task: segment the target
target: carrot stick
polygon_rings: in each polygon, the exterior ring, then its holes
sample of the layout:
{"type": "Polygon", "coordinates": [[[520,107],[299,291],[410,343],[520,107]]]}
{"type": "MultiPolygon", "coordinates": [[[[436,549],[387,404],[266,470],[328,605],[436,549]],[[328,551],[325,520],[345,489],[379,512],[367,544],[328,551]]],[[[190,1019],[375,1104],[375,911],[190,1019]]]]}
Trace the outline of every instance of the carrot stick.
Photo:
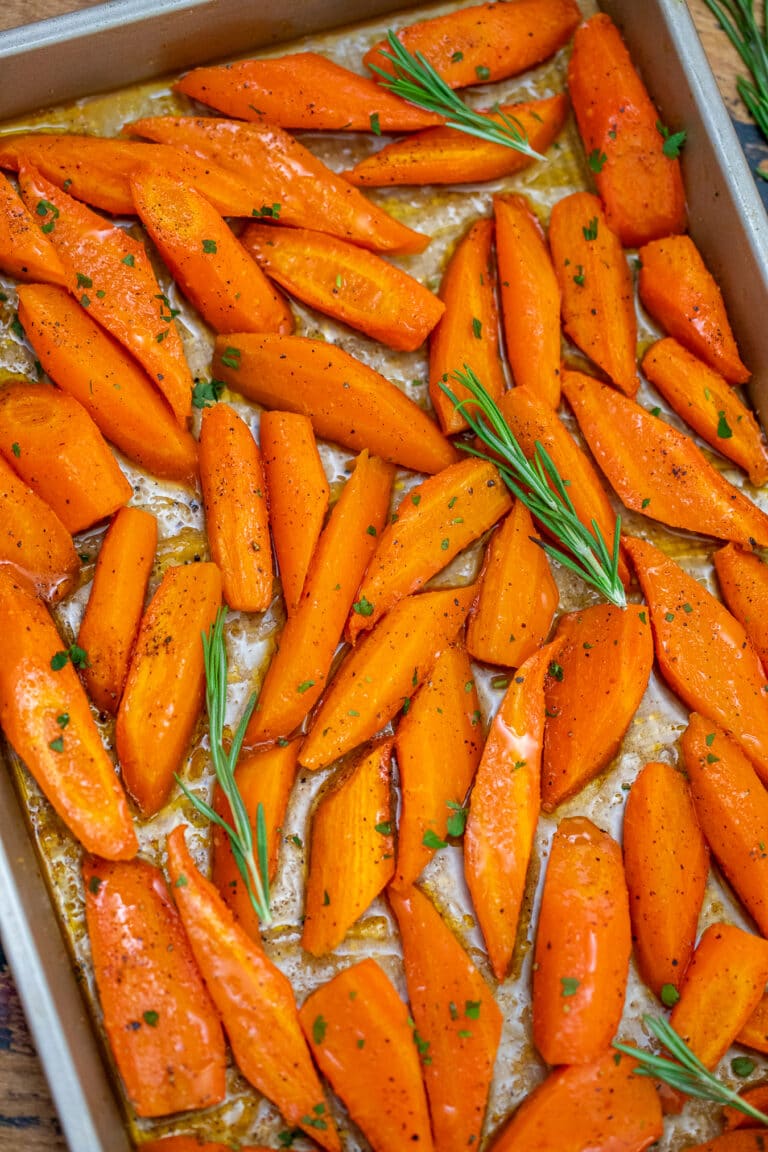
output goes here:
{"type": "Polygon", "coordinates": [[[43,384],[20,382],[8,382],[0,393],[0,451],[13,469],[53,510],[70,533],[79,532],[108,517],[131,498],[133,490],[87,411],[71,396],[43,384]]]}
{"type": "Polygon", "coordinates": [[[363,451],[332,512],[311,559],[303,594],[297,610],[287,621],[261,687],[258,704],[246,731],[245,742],[247,746],[288,736],[300,725],[327,686],[335,654],[360,581],[376,545],[377,536],[386,522],[393,476],[391,467],[363,451]]]}
{"type": "Polygon", "coordinates": [[[542,229],[523,196],[494,196],[494,207],[500,288],[506,349],[515,383],[529,388],[556,409],[560,400],[560,368],[561,346],[560,326],[561,292],[542,229]]]}
{"type": "Polygon", "coordinates": [[[315,228],[370,249],[421,253],[429,242],[429,238],[410,229],[370,202],[348,182],[334,173],[283,129],[266,121],[248,124],[222,119],[167,116],[141,119],[126,126],[124,130],[176,147],[203,160],[210,160],[247,182],[252,191],[252,199],[263,206],[259,213],[293,226],[315,228]]]}
{"type": "MultiPolygon", "coordinates": [[[[723,1108],[724,1127],[726,1132],[750,1127],[756,1121],[735,1107],[727,1106],[723,1108]]],[[[768,1084],[763,1083],[740,1093],[741,1099],[764,1113],[768,1104],[768,1084]]],[[[738,1037],[736,1042],[743,1043],[738,1037]]]]}
{"type": "Polygon", "coordinates": [[[38,228],[36,222],[8,180],[0,172],[0,271],[22,281],[42,281],[67,287],[70,279],[53,244],[38,228]]]}
{"type": "Polygon", "coordinates": [[[752,541],[768,544],[768,516],[713,468],[692,440],[650,413],[640,405],[591,377],[575,372],[564,372],[562,387],[589,447],[614,490],[626,506],[668,526],[746,544],[752,541]]]}
{"type": "Polygon", "coordinates": [[[548,813],[580,790],[606,767],[616,754],[646,690],[654,659],[653,637],[644,605],[630,605],[624,610],[605,604],[598,604],[559,618],[556,636],[565,639],[561,655],[552,669],[546,692],[546,721],[542,767],[542,805],[548,813]]]}
{"type": "Polygon", "coordinates": [[[30,488],[26,486],[0,456],[0,521],[4,527],[0,535],[0,566],[12,566],[19,575],[31,581],[39,595],[50,601],[57,601],[73,590],[75,579],[80,570],[80,564],[71,536],[52,509],[30,488]]]}
{"type": "Polygon", "coordinates": [[[535,542],[533,521],[525,505],[516,499],[512,509],[490,539],[481,576],[479,597],[468,618],[467,631],[467,650],[475,659],[512,668],[518,667],[542,645],[548,634],[560,597],[545,552],[535,542]]]}
{"type": "Polygon", "coordinates": [[[0,663],[0,724],[8,740],[73,836],[89,850],[109,859],[128,859],[135,855],[138,845],[125,795],[92,718],[86,695],[47,610],[16,578],[8,567],[0,564],[0,623],[3,639],[3,659],[0,663]]]}
{"type": "Polygon", "coordinates": [[[476,586],[428,592],[401,600],[359,646],[347,656],[319,707],[300,753],[300,764],[311,769],[323,767],[370,738],[397,714],[421,682],[428,677],[440,653],[455,637],[476,595],[476,586]]]}
{"type": "Polygon", "coordinates": [[[288,615],[294,615],[299,605],[308,568],[325,520],[330,492],[322,462],[319,455],[311,422],[306,416],[294,413],[265,411],[260,414],[259,438],[267,488],[272,534],[283,594],[288,615]]]}
{"type": "Polygon", "coordinates": [[[549,235],[553,264],[561,288],[563,325],[568,336],[609,378],[624,393],[632,397],[638,389],[636,366],[637,327],[632,280],[620,239],[611,229],[600,201],[596,196],[581,191],[559,200],[552,209],[549,235]]]}
{"type": "Polygon", "coordinates": [[[752,484],[758,487],[768,482],[768,451],[763,433],[756,419],[727,381],[672,338],[666,338],[652,345],[644,356],[642,368],[647,377],[668,401],[675,411],[709,444],[748,473],[752,484]]]}
{"type": "Polygon", "coordinates": [[[180,768],[202,705],[204,684],[203,652],[200,637],[212,624],[221,600],[221,577],[215,564],[199,563],[186,566],[168,567],[142,619],[117,717],[116,746],[126,787],[144,815],[152,815],[163,806],[173,783],[173,776],[180,768]]]}
{"type": "Polygon", "coordinates": [[[95,321],[75,299],[55,285],[24,285],[18,289],[20,321],[32,346],[44,369],[54,382],[85,408],[103,435],[130,459],[158,477],[188,482],[197,474],[197,444],[189,433],[178,424],[163,397],[131,355],[95,321]]]}
{"type": "Polygon", "coordinates": [[[175,899],[195,957],[224,1024],[235,1061],[244,1077],[279,1108],[289,1125],[301,1127],[318,1144],[331,1152],[340,1152],[340,1142],[301,1031],[295,997],[287,979],[252,939],[238,926],[213,885],[199,873],[186,846],[184,826],[177,826],[167,838],[168,866],[175,899]]]}
{"type": "Polygon", "coordinates": [[[485,460],[471,456],[427,479],[410,491],[398,506],[394,521],[384,529],[362,581],[347,627],[348,638],[355,644],[360,633],[370,629],[403,598],[419,589],[459,553],[509,511],[511,504],[509,493],[494,465],[485,460]]]}
{"type": "Polygon", "coordinates": [[[686,780],[673,766],[663,763],[648,763],[632,784],[625,809],[623,827],[623,849],[636,956],[644,980],[657,996],[661,996],[666,985],[679,989],[694,948],[699,915],[703,902],[709,867],[709,853],[686,780]]]}
{"type": "Polygon", "coordinates": [[[82,674],[87,691],[99,710],[114,714],[117,710],[128,673],[129,662],[139,629],[148,582],[152,571],[157,541],[157,522],[154,516],[140,508],[124,507],[118,512],[107,531],[99,552],[90,594],[78,635],[78,645],[88,652],[88,663],[82,674]]]}
{"type": "Polygon", "coordinates": [[[304,414],[310,418],[316,435],[358,452],[365,448],[384,459],[418,471],[434,473],[456,462],[459,454],[443,436],[433,421],[393,384],[334,344],[300,337],[241,335],[217,340],[213,364],[214,374],[231,388],[264,407],[304,414]]]}
{"type": "Polygon", "coordinates": [[[334,950],[344,939],[350,929],[390,881],[394,872],[394,841],[392,836],[391,775],[392,740],[375,745],[356,759],[352,766],[341,770],[324,793],[312,819],[310,838],[310,859],[306,893],[304,924],[301,942],[304,949],[314,956],[321,956],[334,950]]]}
{"type": "Polygon", "coordinates": [[[754,1049],[763,1053],[768,1053],[768,996],[764,993],[757,1007],[741,1030],[736,1038],[735,1042],[754,1049]]]}
{"type": "Polygon", "coordinates": [[[471,798],[465,838],[465,874],[476,913],[486,944],[492,969],[498,980],[505,978],[512,960],[532,846],[540,809],[540,764],[544,725],[544,681],[550,662],[559,653],[560,643],[539,650],[527,660],[509,686],[489,731],[471,798]]]}
{"type": "Polygon", "coordinates": [[[472,669],[463,646],[458,643],[445,648],[396,728],[395,747],[400,779],[401,809],[398,830],[397,870],[392,886],[402,890],[414,883],[434,854],[436,846],[445,841],[450,826],[465,815],[463,804],[480,761],[482,737],[482,719],[472,669]]]}
{"type": "Polygon", "coordinates": [[[713,560],[722,597],[730,611],[743,626],[764,667],[768,669],[768,569],[758,556],[735,545],[729,544],[714,553],[713,560]]]}
{"type": "Polygon", "coordinates": [[[423,1071],[430,1107],[436,1147],[443,1152],[462,1152],[481,1140],[484,1116],[503,1022],[502,1014],[482,976],[430,900],[415,887],[400,893],[390,891],[390,902],[397,918],[403,949],[407,985],[415,1026],[420,1038],[428,1038],[423,1071]]]}
{"type": "Polygon", "coordinates": [[[220,569],[224,601],[233,609],[251,612],[264,612],[270,605],[273,593],[273,568],[267,509],[266,488],[260,450],[248,426],[230,405],[219,403],[203,411],[200,438],[200,474],[211,557],[220,569]]]}
{"type": "Polygon", "coordinates": [[[86,918],[93,963],[93,970],[110,1047],[132,1106],[138,1116],[152,1117],[209,1107],[222,1101],[225,1096],[226,1051],[220,1020],[205,986],[161,870],[140,859],[116,864],[90,857],[83,864],[86,918]]]}
{"type": "Polygon", "coordinates": [[[597,14],[576,31],[568,72],[568,87],[578,126],[601,197],[606,205],[609,225],[627,247],[637,247],[655,239],[686,231],[685,193],[675,148],[667,142],[657,126],[660,118],[613,22],[606,14],[597,14]]]}

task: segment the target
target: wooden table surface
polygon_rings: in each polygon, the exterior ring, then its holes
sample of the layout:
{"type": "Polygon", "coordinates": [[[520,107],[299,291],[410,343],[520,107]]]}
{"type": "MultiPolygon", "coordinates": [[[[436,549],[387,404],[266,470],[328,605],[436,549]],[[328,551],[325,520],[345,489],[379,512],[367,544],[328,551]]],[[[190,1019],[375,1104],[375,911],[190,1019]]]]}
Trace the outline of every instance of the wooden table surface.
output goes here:
{"type": "MultiPolygon", "coordinates": [[[[12,978],[0,953],[0,1152],[67,1152],[51,1102],[49,1092],[27,1029],[12,978]]],[[[737,95],[735,80],[741,68],[738,56],[701,0],[687,0],[728,107],[736,123],[742,143],[753,164],[757,163],[763,153],[768,159],[768,154],[737,95]]],[[[99,0],[5,0],[0,7],[0,41],[3,30],[65,12],[94,6],[99,0]]],[[[763,189],[768,191],[768,184],[763,183],[763,189]]]]}

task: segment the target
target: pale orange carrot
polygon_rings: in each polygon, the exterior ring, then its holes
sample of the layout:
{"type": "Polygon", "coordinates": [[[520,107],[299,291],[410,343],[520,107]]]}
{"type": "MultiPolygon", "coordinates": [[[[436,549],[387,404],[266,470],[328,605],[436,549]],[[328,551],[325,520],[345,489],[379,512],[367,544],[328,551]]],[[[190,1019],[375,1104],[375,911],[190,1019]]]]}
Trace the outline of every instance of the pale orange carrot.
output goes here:
{"type": "Polygon", "coordinates": [[[51,507],[25,485],[0,456],[0,521],[4,527],[0,535],[0,564],[12,567],[22,577],[31,581],[39,595],[50,601],[57,601],[72,591],[75,579],[80,570],[80,564],[71,536],[51,507]]]}
{"type": "Polygon", "coordinates": [[[764,994],[758,1005],[740,1031],[735,1042],[754,1049],[763,1053],[768,1053],[768,994],[764,994]]]}
{"type": "Polygon", "coordinates": [[[0,172],[0,271],[21,281],[41,281],[66,287],[71,280],[52,242],[40,231],[35,220],[9,181],[0,172]]]}
{"type": "Polygon", "coordinates": [[[733,544],[729,544],[714,553],[713,560],[722,597],[730,610],[746,631],[765,668],[768,668],[768,568],[758,555],[733,544]]]}

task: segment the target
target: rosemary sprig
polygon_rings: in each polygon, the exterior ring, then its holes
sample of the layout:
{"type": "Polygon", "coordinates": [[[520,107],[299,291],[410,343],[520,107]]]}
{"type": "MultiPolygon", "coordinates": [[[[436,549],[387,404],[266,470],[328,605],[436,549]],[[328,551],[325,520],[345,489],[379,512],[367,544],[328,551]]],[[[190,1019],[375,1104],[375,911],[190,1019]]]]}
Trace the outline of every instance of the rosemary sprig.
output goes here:
{"type": "Polygon", "coordinates": [[[206,680],[206,702],[209,720],[209,733],[211,754],[217,779],[230,805],[232,824],[223,819],[209,804],[191,792],[177,774],[176,779],[186,796],[198,811],[223,829],[229,838],[233,855],[258,918],[265,927],[271,924],[267,847],[267,833],[263,805],[258,803],[256,815],[256,856],[254,852],[253,831],[234,773],[249,720],[256,703],[255,693],[250,697],[228,752],[224,750],[223,740],[226,706],[228,666],[224,633],[226,610],[221,608],[208,634],[202,634],[206,680]]]}
{"type": "Polygon", "coordinates": [[[408,102],[421,108],[447,117],[447,126],[492,143],[504,145],[537,160],[543,160],[543,156],[531,147],[527,134],[518,120],[505,114],[497,102],[490,112],[500,118],[500,124],[488,115],[472,110],[455,94],[421,53],[412,54],[390,29],[387,36],[390,51],[380,49],[381,55],[390,62],[395,72],[395,77],[375,65],[370,66],[380,76],[385,87],[408,102]]]}
{"type": "Polygon", "coordinates": [[[625,591],[618,574],[619,547],[621,520],[617,516],[612,555],[608,549],[597,522],[592,519],[592,531],[579,520],[567,490],[568,481],[563,480],[544,446],[537,441],[534,458],[529,462],[497,405],[470,367],[465,364],[464,371],[454,371],[451,376],[471,393],[470,397],[460,401],[447,384],[441,383],[442,388],[467,421],[473,432],[495,455],[490,455],[466,443],[460,445],[464,450],[495,463],[508,487],[561,544],[562,548],[541,540],[535,540],[547,554],[578,575],[616,606],[626,607],[625,591]],[[469,408],[479,409],[479,415],[474,414],[469,408]]]}
{"type": "Polygon", "coordinates": [[[751,74],[749,79],[743,76],[737,77],[737,88],[741,98],[763,134],[768,140],[768,16],[764,15],[762,30],[755,13],[753,0],[703,0],[715,16],[751,74]]]}
{"type": "Polygon", "coordinates": [[[673,1059],[642,1051],[614,1040],[613,1047],[637,1060],[639,1065],[634,1074],[657,1079],[690,1096],[733,1107],[762,1124],[768,1126],[768,1116],[743,1099],[737,1090],[729,1087],[712,1074],[695,1055],[669,1022],[662,1017],[643,1015],[643,1023],[673,1059]]]}

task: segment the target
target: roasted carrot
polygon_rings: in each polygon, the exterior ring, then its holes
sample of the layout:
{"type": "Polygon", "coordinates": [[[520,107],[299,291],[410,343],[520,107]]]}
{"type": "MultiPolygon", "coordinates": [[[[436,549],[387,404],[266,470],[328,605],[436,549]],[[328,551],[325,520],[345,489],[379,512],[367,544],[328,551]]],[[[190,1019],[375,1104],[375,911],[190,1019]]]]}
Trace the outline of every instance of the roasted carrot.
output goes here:
{"type": "Polygon", "coordinates": [[[301,1127],[318,1145],[332,1152],[340,1152],[340,1142],[301,1031],[295,999],[289,981],[237,924],[213,885],[199,873],[186,846],[184,826],[179,825],[167,836],[168,866],[174,894],[191,947],[214,1002],[221,1015],[237,1066],[248,1081],[279,1108],[289,1125],[301,1127]]]}
{"type": "Polygon", "coordinates": [[[634,944],[639,967],[646,984],[660,997],[665,986],[679,988],[693,952],[709,867],[709,854],[686,780],[677,769],[667,763],[647,763],[633,783],[626,804],[623,825],[624,864],[629,895],[634,944]]]}
{"type": "Polygon", "coordinates": [[[666,139],[658,126],[659,116],[616,28],[608,15],[599,14],[586,21],[576,32],[568,72],[568,87],[584,147],[589,156],[597,187],[606,207],[609,224],[627,247],[635,247],[686,229],[685,194],[674,139],[666,139]]]}
{"type": "Polygon", "coordinates": [[[397,866],[393,886],[404,890],[416,881],[440,844],[444,843],[450,827],[462,825],[465,815],[464,802],[475,775],[480,758],[483,732],[482,719],[472,670],[464,647],[459,643],[445,647],[396,729],[395,750],[400,779],[401,809],[398,828],[397,866]]]}
{"type": "Polygon", "coordinates": [[[589,447],[614,490],[625,505],[669,526],[746,544],[754,541],[768,545],[768,516],[713,468],[691,438],[659,419],[633,400],[581,372],[563,372],[563,390],[589,447]]]}
{"type": "Polygon", "coordinates": [[[232,388],[264,407],[304,414],[310,418],[316,434],[358,452],[365,448],[384,459],[418,471],[434,473],[457,461],[457,453],[432,420],[392,383],[336,345],[309,338],[242,334],[217,340],[213,364],[214,374],[232,388]]]}
{"type": "Polygon", "coordinates": [[[209,1107],[225,1099],[226,1051],[220,1020],[205,986],[161,870],[141,859],[116,863],[90,857],[84,861],[85,908],[95,979],[110,1047],[132,1106],[138,1116],[152,1117],[209,1107]]]}
{"type": "Polygon", "coordinates": [[[768,482],[768,450],[763,432],[753,414],[743,403],[736,392],[725,379],[672,338],[668,337],[652,345],[643,358],[642,369],[648,379],[667,400],[673,409],[708,443],[747,472],[753,485],[760,486],[768,482]]]}
{"type": "Polygon", "coordinates": [[[191,435],[179,425],[161,394],[131,355],[95,321],[73,297],[57,286],[34,284],[18,288],[20,322],[42,366],[54,382],[85,408],[103,435],[130,459],[157,476],[180,481],[190,481],[197,473],[197,445],[191,435]]]}
{"type": "Polygon", "coordinates": [[[132,487],[121,471],[112,453],[85,408],[71,396],[41,383],[22,382],[7,382],[0,390],[0,453],[25,483],[51,507],[69,532],[75,533],[89,527],[108,517],[132,497],[132,487]]]}
{"type": "Polygon", "coordinates": [[[416,1145],[425,1152],[432,1152],[433,1146],[428,1109],[413,1026],[393,984],[374,960],[367,959],[346,969],[311,994],[300,1011],[301,1022],[317,1063],[345,1104],[353,1121],[359,1126],[377,1152],[401,1152],[402,1148],[416,1145]]]}
{"type": "Polygon", "coordinates": [[[80,569],[80,564],[71,536],[53,510],[32,489],[25,485],[0,456],[0,522],[3,526],[0,532],[0,566],[11,565],[22,576],[31,581],[39,595],[50,601],[57,601],[72,591],[75,578],[80,569]]]}
{"type": "Polygon", "coordinates": [[[470,456],[427,479],[410,491],[398,506],[394,520],[383,531],[359,589],[358,596],[347,626],[348,637],[355,644],[360,633],[370,629],[404,597],[418,590],[460,552],[511,509],[510,495],[495,466],[484,459],[470,456]]]}
{"type": "Polygon", "coordinates": [[[768,1053],[768,995],[764,993],[757,1007],[739,1033],[735,1042],[764,1053],[768,1053]]]}
{"type": "Polygon", "coordinates": [[[370,202],[348,182],[334,173],[283,129],[266,121],[248,124],[222,119],[166,116],[142,119],[126,126],[126,131],[174,146],[203,160],[210,160],[248,182],[259,214],[293,226],[315,228],[374,250],[420,252],[428,245],[429,238],[410,229],[370,202]]]}
{"type": "Polygon", "coordinates": [[[0,271],[23,281],[41,281],[67,287],[71,279],[51,241],[39,229],[34,219],[9,181],[0,172],[0,271]]]}
{"type": "Polygon", "coordinates": [[[480,580],[480,594],[467,623],[467,649],[475,659],[512,668],[520,666],[546,640],[559,600],[559,593],[551,572],[547,555],[535,542],[535,531],[530,513],[520,500],[516,500],[512,510],[490,539],[480,580]]]}
{"type": "MultiPolygon", "coordinates": [[[[0,724],[8,740],[73,836],[88,850],[109,859],[128,859],[135,855],[138,846],[126,798],[92,718],[87,698],[69,657],[69,653],[45,608],[5,565],[0,565],[0,626],[3,638],[3,659],[0,663],[0,724]]],[[[79,661],[86,659],[77,649],[75,656],[79,661]]]]}
{"type": "Polygon", "coordinates": [[[732,544],[728,544],[714,553],[713,560],[722,597],[731,612],[743,626],[764,667],[768,669],[768,568],[758,555],[732,544]]]}
{"type": "Polygon", "coordinates": [[[310,836],[310,862],[307,882],[302,947],[312,955],[321,956],[335,949],[343,940],[349,930],[389,882],[394,872],[394,842],[392,834],[391,765],[392,740],[377,744],[360,755],[352,765],[341,769],[322,796],[312,818],[310,836]]]}
{"type": "MultiPolygon", "coordinates": [[[[751,1128],[755,1120],[733,1106],[727,1106],[723,1108],[724,1127],[726,1132],[736,1129],[751,1128]]],[[[768,1106],[768,1084],[762,1083],[740,1093],[741,1099],[764,1112],[768,1106]]]]}
{"type": "Polygon", "coordinates": [[[180,767],[202,705],[204,682],[203,652],[200,637],[212,624],[221,601],[221,577],[217,567],[210,562],[168,567],[142,619],[118,713],[115,736],[118,755],[127,789],[145,815],[152,815],[164,804],[173,782],[173,775],[180,767]]]}
{"type": "Polygon", "coordinates": [[[503,1018],[482,975],[429,899],[415,887],[400,893],[390,891],[390,901],[396,916],[402,941],[407,985],[411,1009],[425,1058],[423,1072],[430,1106],[435,1144],[443,1152],[462,1152],[474,1144],[479,1144],[503,1018]]]}
{"type": "Polygon", "coordinates": [[[672,235],[645,245],[638,251],[641,263],[638,281],[638,291],[642,304],[667,334],[731,384],[744,384],[751,375],[741,360],[718,284],[707,268],[693,240],[687,235],[672,235]]]}
{"type": "Polygon", "coordinates": [[[495,300],[491,253],[494,226],[491,220],[477,220],[457,244],[446,269],[440,286],[440,297],[445,306],[445,312],[431,335],[429,345],[429,395],[442,429],[448,435],[462,431],[468,427],[466,419],[444,392],[440,384],[446,383],[460,400],[470,395],[451,375],[458,368],[468,363],[494,399],[498,402],[505,389],[505,378],[499,352],[498,314],[495,300]]]}
{"type": "MultiPolygon", "coordinates": [[[[506,146],[486,141],[449,127],[428,129],[392,143],[360,161],[342,174],[353,185],[365,187],[381,187],[398,185],[448,184],[477,183],[504,178],[530,166],[534,161],[523,153],[506,146]]],[[[487,112],[488,119],[503,124],[501,114],[516,121],[525,132],[532,148],[540,154],[544,154],[562,129],[568,109],[567,98],[561,94],[538,100],[503,105],[499,112],[487,112]]]]}
{"type": "Polygon", "coordinates": [[[363,451],[357,460],[354,472],[345,485],[313,554],[299,606],[285,625],[262,685],[257,706],[246,731],[245,742],[247,746],[288,736],[299,726],[327,687],[334,657],[361,578],[375,548],[376,540],[386,521],[393,475],[389,465],[363,451]]]}
{"type": "Polygon", "coordinates": [[[88,664],[81,672],[88,694],[99,710],[114,714],[117,710],[126,680],[131,654],[139,630],[146,592],[153,565],[157,540],[157,521],[153,515],[139,508],[121,508],[109,527],[99,551],[90,594],[78,635],[78,645],[88,653],[88,664]]]}
{"type": "Polygon", "coordinates": [[[489,731],[471,798],[464,845],[465,874],[475,910],[486,944],[492,969],[499,981],[505,978],[512,959],[531,852],[540,809],[540,764],[544,725],[544,681],[551,660],[558,655],[561,644],[556,642],[535,653],[522,666],[507,690],[489,731]]]}
{"type": "Polygon", "coordinates": [[[329,489],[310,420],[298,413],[265,411],[260,414],[259,439],[267,489],[271,529],[283,594],[288,615],[292,615],[298,607],[310,561],[322,529],[328,507],[329,489]]]}
{"type": "Polygon", "coordinates": [[[499,277],[506,350],[516,386],[527,386],[555,409],[559,406],[561,342],[560,329],[561,292],[542,229],[524,197],[516,195],[494,196],[494,208],[499,277]]]}
{"type": "Polygon", "coordinates": [[[440,652],[454,639],[476,595],[476,586],[434,591],[406,598],[398,603],[379,624],[344,661],[314,717],[313,723],[300,752],[300,764],[311,769],[323,767],[370,738],[397,714],[422,681],[428,677],[440,652]]]}
{"type": "Polygon", "coordinates": [[[619,389],[631,397],[636,393],[639,384],[636,372],[637,325],[632,280],[620,238],[611,230],[599,198],[586,192],[578,192],[557,201],[551,212],[549,236],[553,263],[562,294],[562,314],[565,331],[579,348],[596,364],[619,389]]]}
{"type": "Polygon", "coordinates": [[[735,738],[754,765],[763,782],[768,782],[768,712],[766,705],[768,682],[758,657],[741,625],[701,584],[649,543],[628,536],[624,541],[650,609],[656,655],[662,674],[673,690],[687,706],[719,724],[735,738]]]}
{"type": "Polygon", "coordinates": [[[546,693],[546,721],[542,765],[542,805],[549,812],[582,788],[607,766],[616,754],[646,690],[654,659],[653,637],[645,605],[631,605],[623,610],[607,604],[599,604],[560,617],[556,635],[563,638],[564,644],[557,662],[551,668],[546,693]]]}
{"type": "Polygon", "coordinates": [[[224,601],[233,609],[249,612],[263,612],[269,607],[273,593],[273,569],[265,482],[260,450],[249,427],[230,405],[219,403],[204,410],[200,436],[200,473],[208,538],[212,558],[220,569],[224,601]]]}

